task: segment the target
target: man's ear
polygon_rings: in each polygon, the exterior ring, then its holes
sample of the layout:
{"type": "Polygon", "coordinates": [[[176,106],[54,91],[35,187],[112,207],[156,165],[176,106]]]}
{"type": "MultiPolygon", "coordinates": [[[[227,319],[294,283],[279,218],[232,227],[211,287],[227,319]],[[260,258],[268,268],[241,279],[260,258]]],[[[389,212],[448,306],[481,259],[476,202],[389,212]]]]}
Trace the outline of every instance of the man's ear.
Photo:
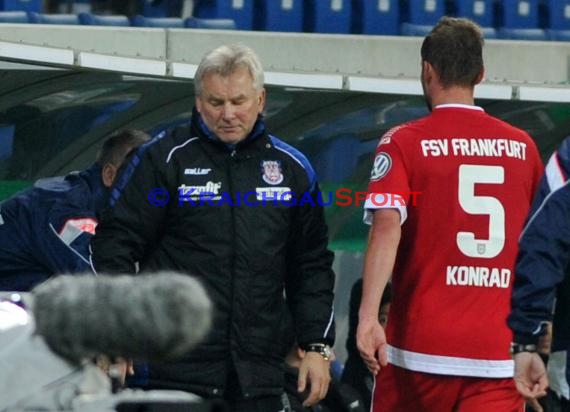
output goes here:
{"type": "Polygon", "coordinates": [[[200,114],[202,111],[202,101],[201,101],[199,96],[195,96],[195,103],[196,109],[200,114]]]}
{"type": "Polygon", "coordinates": [[[422,62],[422,80],[427,84],[429,84],[433,78],[433,77],[435,73],[434,67],[428,62],[424,60],[422,62]]]}
{"type": "Polygon", "coordinates": [[[259,113],[260,113],[264,110],[266,99],[266,91],[263,87],[259,93],[258,100],[259,113]]]}
{"type": "Polygon", "coordinates": [[[118,168],[114,165],[110,163],[107,163],[103,166],[101,175],[104,186],[110,188],[112,185],[117,173],[118,168]]]}
{"type": "Polygon", "coordinates": [[[485,70],[483,67],[480,72],[476,78],[475,81],[475,85],[481,83],[484,78],[485,70]]]}

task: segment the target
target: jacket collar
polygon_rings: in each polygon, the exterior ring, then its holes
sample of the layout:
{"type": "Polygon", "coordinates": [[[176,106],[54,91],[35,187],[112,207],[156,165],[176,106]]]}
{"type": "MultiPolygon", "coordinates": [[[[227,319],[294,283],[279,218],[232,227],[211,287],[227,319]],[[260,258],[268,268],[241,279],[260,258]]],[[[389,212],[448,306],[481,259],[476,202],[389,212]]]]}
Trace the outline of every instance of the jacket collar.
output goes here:
{"type": "Polygon", "coordinates": [[[200,114],[194,106],[194,108],[192,113],[191,128],[192,135],[208,140],[221,147],[225,147],[230,152],[234,150],[237,150],[248,145],[253,141],[257,141],[265,135],[265,123],[261,114],[259,115],[253,128],[249,135],[243,140],[235,144],[228,144],[223,142],[207,127],[200,114]]]}
{"type": "Polygon", "coordinates": [[[78,173],[71,173],[64,178],[71,183],[76,179],[80,179],[84,181],[92,195],[92,202],[95,214],[98,215],[107,204],[108,198],[111,190],[103,184],[102,175],[102,167],[95,163],[88,168],[78,173]]]}

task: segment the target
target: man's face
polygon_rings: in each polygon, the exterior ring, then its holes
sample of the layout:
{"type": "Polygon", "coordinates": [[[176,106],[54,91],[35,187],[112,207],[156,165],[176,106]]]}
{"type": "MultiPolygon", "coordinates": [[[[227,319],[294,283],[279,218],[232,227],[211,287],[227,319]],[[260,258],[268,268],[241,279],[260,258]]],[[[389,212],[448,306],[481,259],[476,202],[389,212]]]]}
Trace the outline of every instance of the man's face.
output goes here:
{"type": "Polygon", "coordinates": [[[196,107],[208,128],[223,142],[233,144],[245,139],[253,128],[259,114],[263,110],[265,102],[265,90],[255,90],[251,76],[246,68],[239,68],[226,78],[214,73],[207,73],[202,79],[202,94],[196,97],[196,107]]]}

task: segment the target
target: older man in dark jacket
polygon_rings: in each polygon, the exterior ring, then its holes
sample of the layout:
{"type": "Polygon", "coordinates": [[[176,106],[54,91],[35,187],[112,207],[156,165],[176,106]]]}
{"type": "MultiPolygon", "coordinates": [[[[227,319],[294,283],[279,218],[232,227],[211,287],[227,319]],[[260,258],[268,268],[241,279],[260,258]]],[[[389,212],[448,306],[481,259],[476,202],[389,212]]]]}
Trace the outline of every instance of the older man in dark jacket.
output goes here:
{"type": "Polygon", "coordinates": [[[282,409],[283,378],[283,355],[280,350],[280,323],[289,307],[296,323],[296,337],[305,354],[300,370],[298,383],[300,391],[311,385],[306,405],[314,404],[325,396],[330,379],[327,351],[334,341],[333,300],[334,275],[331,268],[334,255],[327,249],[328,239],[315,171],[302,153],[267,132],[261,115],[265,102],[262,66],[254,52],[245,46],[222,46],[208,53],[199,65],[195,78],[196,104],[189,132],[167,136],[151,145],[133,159],[132,177],[120,187],[113,201],[115,205],[103,219],[93,243],[94,269],[109,272],[135,272],[136,261],[142,271],[172,269],[192,274],[203,281],[215,305],[214,325],[206,341],[193,350],[180,362],[168,364],[150,364],[147,375],[149,387],[188,390],[210,398],[220,397],[228,400],[235,411],[275,412],[282,409]]]}

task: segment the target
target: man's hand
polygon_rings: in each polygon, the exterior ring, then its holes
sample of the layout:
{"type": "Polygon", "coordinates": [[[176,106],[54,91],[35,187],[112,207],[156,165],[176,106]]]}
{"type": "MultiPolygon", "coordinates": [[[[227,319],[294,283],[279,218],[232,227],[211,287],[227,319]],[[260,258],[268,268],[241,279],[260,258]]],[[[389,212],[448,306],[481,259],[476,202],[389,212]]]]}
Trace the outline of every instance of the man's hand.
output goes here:
{"type": "Polygon", "coordinates": [[[514,355],[514,361],[515,365],[514,378],[517,389],[531,407],[538,412],[542,412],[543,410],[537,399],[546,395],[546,389],[548,385],[548,381],[544,364],[538,353],[521,352],[514,355]]]}
{"type": "Polygon", "coordinates": [[[314,352],[307,352],[300,350],[299,354],[302,359],[299,369],[298,386],[298,392],[301,393],[307,388],[308,383],[310,386],[310,393],[303,403],[303,407],[309,407],[324,399],[327,393],[331,378],[329,361],[325,360],[321,354],[314,352]]]}
{"type": "Polygon", "coordinates": [[[364,361],[369,370],[375,375],[379,372],[381,367],[387,366],[387,345],[385,333],[377,318],[360,318],[357,330],[357,346],[364,361]]]}

